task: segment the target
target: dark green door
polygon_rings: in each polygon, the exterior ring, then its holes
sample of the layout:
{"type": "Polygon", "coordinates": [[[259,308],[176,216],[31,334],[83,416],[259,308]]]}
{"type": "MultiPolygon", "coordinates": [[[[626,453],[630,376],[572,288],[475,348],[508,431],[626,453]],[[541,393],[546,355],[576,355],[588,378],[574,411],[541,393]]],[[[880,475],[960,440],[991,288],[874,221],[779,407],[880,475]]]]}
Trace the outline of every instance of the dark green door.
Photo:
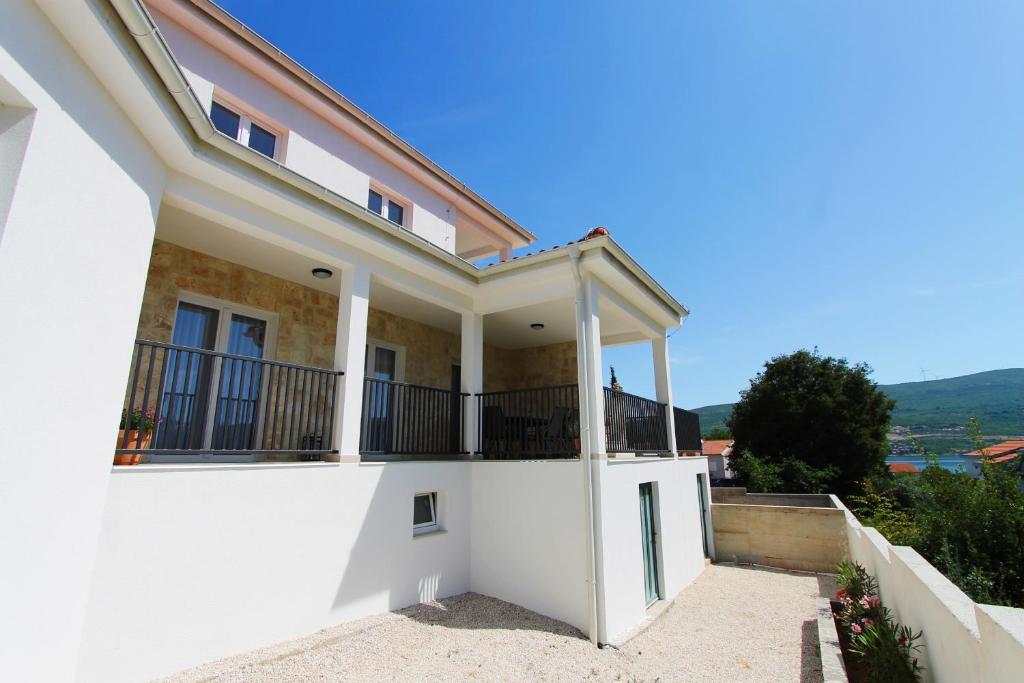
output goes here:
{"type": "Polygon", "coordinates": [[[698,493],[698,501],[700,508],[700,520],[704,555],[705,559],[709,557],[709,553],[707,531],[706,504],[704,478],[703,474],[696,474],[698,493]]]}
{"type": "Polygon", "coordinates": [[[644,565],[645,598],[647,606],[659,599],[658,567],[653,492],[651,483],[644,483],[639,486],[643,559],[644,565]]]}

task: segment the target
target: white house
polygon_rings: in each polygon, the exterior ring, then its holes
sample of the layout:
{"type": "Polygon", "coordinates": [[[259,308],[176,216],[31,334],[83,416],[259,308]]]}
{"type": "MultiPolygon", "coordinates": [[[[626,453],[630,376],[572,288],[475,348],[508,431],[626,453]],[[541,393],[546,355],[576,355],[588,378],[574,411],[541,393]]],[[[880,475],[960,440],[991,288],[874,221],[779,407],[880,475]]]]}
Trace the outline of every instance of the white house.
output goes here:
{"type": "Polygon", "coordinates": [[[0,500],[2,533],[0,653],[8,680],[137,681],[423,600],[476,590],[575,625],[597,643],[618,642],[643,621],[652,602],[670,599],[701,572],[710,549],[706,458],[676,458],[667,336],[688,312],[606,234],[515,258],[536,237],[281,52],[207,0],[8,0],[0,24],[0,500]],[[602,346],[649,344],[657,389],[652,400],[602,388],[602,346]],[[497,256],[499,263],[479,268],[473,261],[497,256]]]}

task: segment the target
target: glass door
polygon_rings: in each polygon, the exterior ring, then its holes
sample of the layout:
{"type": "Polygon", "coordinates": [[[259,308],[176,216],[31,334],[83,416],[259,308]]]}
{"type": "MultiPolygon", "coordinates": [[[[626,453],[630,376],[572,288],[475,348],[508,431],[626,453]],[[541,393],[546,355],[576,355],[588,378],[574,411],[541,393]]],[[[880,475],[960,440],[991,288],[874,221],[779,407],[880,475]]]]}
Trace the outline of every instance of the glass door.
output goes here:
{"type": "Polygon", "coordinates": [[[655,516],[652,483],[644,483],[639,486],[643,561],[644,569],[645,597],[647,607],[658,600],[660,596],[656,539],[655,516]]]}
{"type": "MultiPolygon", "coordinates": [[[[197,449],[202,447],[205,438],[209,400],[209,388],[214,369],[212,357],[191,351],[167,350],[164,363],[164,390],[161,399],[154,447],[162,449],[197,449]]],[[[220,317],[220,310],[179,301],[171,343],[175,345],[215,351],[220,317]]]]}
{"type": "Polygon", "coordinates": [[[263,366],[257,361],[263,358],[267,331],[267,321],[233,313],[228,324],[226,346],[225,351],[230,354],[254,359],[221,358],[220,379],[214,414],[214,425],[211,448],[217,450],[227,449],[242,450],[253,448],[257,429],[259,414],[259,403],[263,366]]]}
{"type": "Polygon", "coordinates": [[[398,354],[396,350],[373,343],[367,345],[366,354],[367,361],[366,376],[374,381],[368,382],[364,400],[365,423],[367,431],[364,441],[366,450],[372,452],[383,453],[394,450],[393,442],[395,430],[396,406],[395,407],[396,389],[390,382],[397,381],[398,367],[398,354]]]}

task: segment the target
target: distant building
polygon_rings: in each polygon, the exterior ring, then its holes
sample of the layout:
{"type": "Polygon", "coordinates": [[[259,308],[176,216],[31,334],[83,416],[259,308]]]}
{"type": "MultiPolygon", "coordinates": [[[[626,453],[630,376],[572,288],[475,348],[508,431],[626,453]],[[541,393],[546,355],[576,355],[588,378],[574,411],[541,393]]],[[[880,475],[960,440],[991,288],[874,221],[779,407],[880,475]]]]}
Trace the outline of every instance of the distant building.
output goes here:
{"type": "Polygon", "coordinates": [[[709,476],[713,479],[734,478],[734,473],[728,467],[729,460],[733,449],[734,440],[702,440],[702,454],[708,458],[708,464],[709,476]]]}
{"type": "Polygon", "coordinates": [[[982,449],[966,453],[965,456],[973,459],[965,464],[966,470],[974,476],[979,475],[981,470],[981,457],[987,457],[991,463],[1009,463],[1024,455],[1024,439],[1013,439],[988,446],[982,449]]]}
{"type": "Polygon", "coordinates": [[[919,474],[921,469],[910,463],[892,463],[888,465],[890,473],[897,474],[901,473],[912,474],[919,474]]]}

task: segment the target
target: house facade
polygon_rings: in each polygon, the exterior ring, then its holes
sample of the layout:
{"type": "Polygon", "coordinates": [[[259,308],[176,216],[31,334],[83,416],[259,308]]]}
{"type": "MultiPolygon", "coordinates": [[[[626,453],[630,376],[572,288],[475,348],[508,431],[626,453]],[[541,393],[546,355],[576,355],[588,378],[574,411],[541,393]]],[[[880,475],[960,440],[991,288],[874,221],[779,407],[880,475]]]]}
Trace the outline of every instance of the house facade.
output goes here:
{"type": "Polygon", "coordinates": [[[707,460],[677,457],[667,337],[688,312],[602,229],[568,245],[518,256],[536,237],[232,17],[205,0],[13,0],[0,27],[0,304],[4,316],[0,499],[9,558],[2,571],[6,618],[0,626],[0,648],[13,680],[140,680],[361,617],[467,591],[489,594],[572,624],[598,643],[618,643],[643,621],[654,601],[670,599],[699,574],[712,553],[707,460]],[[656,396],[635,396],[602,387],[603,346],[646,344],[652,353],[656,396]]]}

